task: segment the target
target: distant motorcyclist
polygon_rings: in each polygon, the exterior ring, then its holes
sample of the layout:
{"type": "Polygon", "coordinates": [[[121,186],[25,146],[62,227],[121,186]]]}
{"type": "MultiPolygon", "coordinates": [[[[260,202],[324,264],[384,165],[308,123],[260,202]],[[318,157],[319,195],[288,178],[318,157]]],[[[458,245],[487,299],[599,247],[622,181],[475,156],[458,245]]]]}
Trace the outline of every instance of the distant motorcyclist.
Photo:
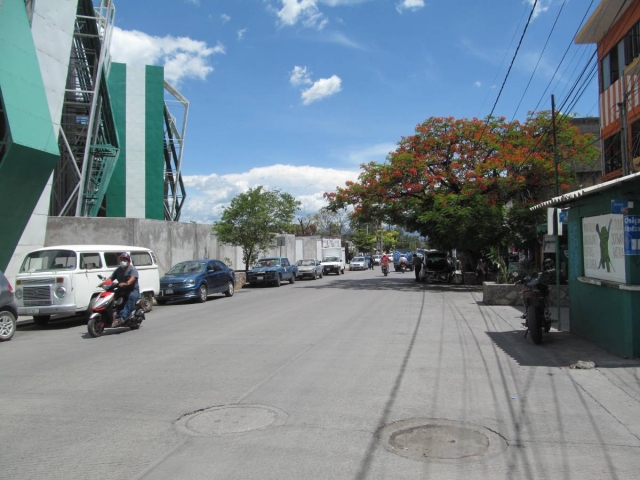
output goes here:
{"type": "Polygon", "coordinates": [[[130,255],[125,252],[119,256],[120,264],[109,278],[113,281],[118,280],[118,290],[124,301],[124,306],[116,320],[117,326],[123,324],[125,320],[134,309],[137,302],[140,296],[139,291],[139,275],[137,269],[132,265],[130,255]]]}
{"type": "Polygon", "coordinates": [[[389,258],[386,253],[384,251],[380,261],[381,268],[383,271],[386,267],[387,270],[389,267],[389,258]]]}
{"type": "Polygon", "coordinates": [[[399,261],[401,270],[403,274],[405,272],[407,265],[408,262],[406,256],[403,254],[401,254],[399,261]]]}

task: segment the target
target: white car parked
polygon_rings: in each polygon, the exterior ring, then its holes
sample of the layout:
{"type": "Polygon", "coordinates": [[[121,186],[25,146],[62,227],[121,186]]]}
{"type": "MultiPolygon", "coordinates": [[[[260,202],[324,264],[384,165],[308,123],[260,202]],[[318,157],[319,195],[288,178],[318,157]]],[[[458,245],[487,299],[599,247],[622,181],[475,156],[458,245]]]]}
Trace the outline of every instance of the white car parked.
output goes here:
{"type": "Polygon", "coordinates": [[[354,257],[351,261],[349,265],[350,270],[365,270],[368,268],[367,263],[365,257],[354,257]]]}

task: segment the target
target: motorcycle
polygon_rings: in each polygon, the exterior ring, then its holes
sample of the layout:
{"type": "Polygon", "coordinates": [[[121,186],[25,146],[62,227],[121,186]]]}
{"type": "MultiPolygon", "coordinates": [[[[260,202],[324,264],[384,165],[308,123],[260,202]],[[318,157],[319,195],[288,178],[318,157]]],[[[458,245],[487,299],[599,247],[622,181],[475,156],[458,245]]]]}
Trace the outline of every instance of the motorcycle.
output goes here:
{"type": "Polygon", "coordinates": [[[538,272],[537,278],[525,277],[516,281],[515,284],[522,284],[523,286],[520,295],[525,311],[521,318],[525,319],[523,325],[527,330],[525,334],[531,333],[531,338],[534,344],[540,344],[542,341],[542,330],[546,333],[550,331],[553,321],[551,317],[549,305],[549,286],[542,281],[542,276],[550,271],[538,272]]]}
{"type": "Polygon", "coordinates": [[[389,272],[389,266],[387,265],[382,265],[381,269],[384,276],[387,276],[389,272]]]}
{"type": "Polygon", "coordinates": [[[428,270],[424,270],[424,274],[421,273],[421,277],[428,283],[433,283],[437,282],[444,283],[452,283],[455,285],[461,285],[463,282],[463,275],[461,270],[448,270],[440,271],[428,270]]]}
{"type": "Polygon", "coordinates": [[[98,286],[105,290],[92,300],[91,312],[87,325],[88,332],[94,338],[103,335],[105,328],[114,328],[127,327],[133,330],[138,329],[145,318],[145,310],[141,304],[142,296],[136,303],[135,307],[126,319],[119,326],[114,324],[119,313],[124,306],[124,300],[123,296],[119,294],[117,280],[112,282],[109,278],[105,280],[101,275],[97,276],[104,282],[98,286]]]}

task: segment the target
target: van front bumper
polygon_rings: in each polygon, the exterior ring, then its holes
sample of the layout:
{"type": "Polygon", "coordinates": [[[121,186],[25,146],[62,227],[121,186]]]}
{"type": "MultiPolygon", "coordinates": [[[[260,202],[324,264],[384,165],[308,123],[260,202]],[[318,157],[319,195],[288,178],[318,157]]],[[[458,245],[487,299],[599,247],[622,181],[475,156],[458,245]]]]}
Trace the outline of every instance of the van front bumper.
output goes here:
{"type": "Polygon", "coordinates": [[[38,306],[29,307],[19,306],[18,309],[18,314],[22,316],[45,315],[54,315],[64,314],[73,315],[77,313],[77,306],[74,304],[70,304],[66,305],[38,306]]]}

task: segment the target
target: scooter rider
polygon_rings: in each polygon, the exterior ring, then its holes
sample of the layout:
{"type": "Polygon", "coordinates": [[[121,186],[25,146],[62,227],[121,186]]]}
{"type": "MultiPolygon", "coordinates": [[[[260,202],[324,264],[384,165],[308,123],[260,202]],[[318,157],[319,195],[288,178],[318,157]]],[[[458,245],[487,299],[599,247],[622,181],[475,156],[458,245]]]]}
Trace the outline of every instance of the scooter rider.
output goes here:
{"type": "Polygon", "coordinates": [[[386,253],[384,251],[380,261],[381,269],[382,270],[384,270],[386,267],[388,270],[389,262],[389,258],[386,253]]]}
{"type": "Polygon", "coordinates": [[[118,289],[125,302],[124,306],[120,312],[119,316],[116,320],[117,326],[122,325],[129,315],[134,309],[136,303],[140,297],[139,290],[139,275],[137,269],[131,263],[131,259],[129,254],[125,252],[119,256],[120,264],[115,270],[109,278],[112,280],[118,280],[118,289]]]}

